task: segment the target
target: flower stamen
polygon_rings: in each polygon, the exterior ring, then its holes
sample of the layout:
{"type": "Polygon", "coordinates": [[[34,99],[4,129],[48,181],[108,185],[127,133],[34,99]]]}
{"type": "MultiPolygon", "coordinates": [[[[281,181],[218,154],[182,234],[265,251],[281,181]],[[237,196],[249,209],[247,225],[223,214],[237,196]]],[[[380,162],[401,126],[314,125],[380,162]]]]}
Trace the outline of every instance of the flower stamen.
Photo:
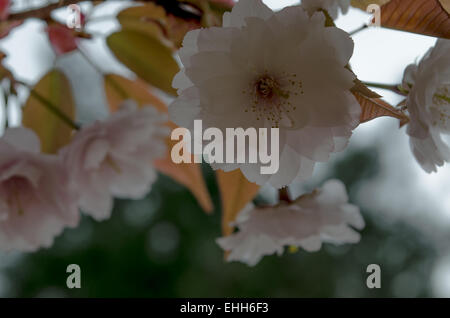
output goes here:
{"type": "Polygon", "coordinates": [[[249,107],[244,108],[245,112],[253,112],[256,116],[256,120],[266,120],[270,122],[272,127],[278,127],[284,121],[283,126],[293,127],[295,121],[289,113],[296,110],[296,106],[292,104],[291,99],[292,95],[296,97],[304,94],[302,81],[297,79],[297,74],[293,74],[289,75],[283,71],[283,76],[277,77],[269,75],[267,71],[250,84],[248,89],[243,89],[242,94],[249,95],[252,101],[249,107]],[[289,123],[284,122],[287,119],[289,123]]]}

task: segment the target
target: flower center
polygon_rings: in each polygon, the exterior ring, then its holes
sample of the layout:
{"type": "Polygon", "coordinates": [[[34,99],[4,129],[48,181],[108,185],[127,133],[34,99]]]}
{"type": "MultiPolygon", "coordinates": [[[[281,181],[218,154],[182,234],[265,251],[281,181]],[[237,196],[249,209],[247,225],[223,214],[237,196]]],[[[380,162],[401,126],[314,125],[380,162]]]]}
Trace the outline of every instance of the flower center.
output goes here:
{"type": "Polygon", "coordinates": [[[431,114],[432,112],[433,124],[435,126],[439,126],[440,128],[449,129],[450,119],[450,84],[446,84],[438,88],[433,97],[433,104],[430,108],[431,114]]]}
{"type": "Polygon", "coordinates": [[[276,91],[279,91],[279,85],[276,80],[272,77],[268,76],[263,76],[256,82],[255,87],[257,94],[262,98],[267,98],[265,99],[271,98],[276,91]]]}
{"type": "Polygon", "coordinates": [[[258,76],[255,80],[251,82],[248,88],[242,91],[243,94],[249,96],[251,101],[249,106],[245,107],[243,111],[255,113],[256,120],[267,121],[270,126],[275,127],[283,126],[286,127],[291,127],[295,125],[294,120],[290,114],[291,111],[296,110],[296,106],[292,105],[292,97],[298,96],[304,94],[302,81],[297,79],[297,74],[288,75],[285,71],[281,76],[273,76],[266,71],[263,75],[258,76]]]}

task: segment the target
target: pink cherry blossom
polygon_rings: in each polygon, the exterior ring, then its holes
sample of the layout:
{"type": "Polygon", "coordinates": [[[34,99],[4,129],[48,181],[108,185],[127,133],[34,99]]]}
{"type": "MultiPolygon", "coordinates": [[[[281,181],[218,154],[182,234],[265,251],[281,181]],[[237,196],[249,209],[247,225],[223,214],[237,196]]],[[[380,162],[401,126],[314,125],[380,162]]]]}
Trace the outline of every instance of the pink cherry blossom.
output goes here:
{"type": "Polygon", "coordinates": [[[73,227],[77,225],[79,220],[79,215],[77,207],[77,196],[69,189],[67,175],[61,162],[57,156],[41,154],[39,138],[30,130],[25,128],[12,128],[7,130],[5,134],[0,140],[0,250],[10,250],[33,251],[41,247],[48,247],[52,245],[54,237],[60,234],[66,226],[73,227]]]}
{"type": "Polygon", "coordinates": [[[155,159],[162,158],[166,153],[166,147],[164,139],[168,134],[167,129],[162,126],[167,119],[165,115],[159,113],[152,107],[137,109],[135,104],[130,101],[125,103],[119,111],[113,114],[106,121],[98,121],[84,128],[75,135],[71,143],[61,150],[62,159],[70,173],[72,185],[80,193],[80,200],[79,205],[82,210],[96,219],[101,220],[108,218],[111,212],[113,203],[113,196],[124,198],[137,199],[141,198],[149,192],[153,183],[156,179],[157,173],[152,164],[155,159]]]}
{"type": "Polygon", "coordinates": [[[337,180],[330,180],[324,184],[322,188],[302,196],[290,204],[282,203],[276,207],[258,208],[248,207],[242,211],[235,223],[240,231],[229,236],[220,238],[216,241],[224,250],[229,251],[228,261],[240,261],[252,266],[256,265],[265,255],[277,254],[282,255],[285,246],[293,246],[300,247],[310,252],[320,250],[323,241],[334,244],[357,243],[360,239],[360,234],[354,230],[364,228],[364,221],[357,207],[348,203],[348,198],[344,184],[337,180]]]}

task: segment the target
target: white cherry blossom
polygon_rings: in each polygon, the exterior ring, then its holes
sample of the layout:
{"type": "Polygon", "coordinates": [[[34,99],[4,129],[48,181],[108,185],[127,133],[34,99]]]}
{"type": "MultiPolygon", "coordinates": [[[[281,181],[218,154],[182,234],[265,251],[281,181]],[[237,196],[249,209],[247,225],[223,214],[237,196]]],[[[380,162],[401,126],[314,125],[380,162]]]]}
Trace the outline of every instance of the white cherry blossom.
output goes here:
{"type": "Polygon", "coordinates": [[[179,96],[169,107],[170,119],[180,126],[193,130],[194,119],[202,119],[204,128],[216,127],[224,131],[228,128],[279,128],[280,169],[273,175],[260,174],[260,164],[214,164],[213,169],[233,170],[239,168],[250,181],[260,184],[268,183],[278,188],[311,176],[315,163],[327,161],[331,153],[343,150],[355,127],[359,124],[360,106],[349,90],[354,85],[355,75],[346,68],[353,51],[353,42],[347,33],[335,27],[326,27],[324,14],[319,11],[310,17],[300,6],[288,7],[275,14],[259,0],[247,0],[236,3],[232,11],[224,14],[223,26],[191,31],[186,36],[179,54],[184,67],[174,79],[173,86],[178,89],[179,96]]]}
{"type": "Polygon", "coordinates": [[[433,48],[429,50],[422,60],[417,64],[412,64],[406,68],[403,81],[403,86],[405,90],[409,91],[406,104],[411,118],[407,131],[410,136],[410,143],[413,154],[425,171],[429,173],[437,171],[437,167],[441,166],[446,162],[450,162],[450,44],[450,40],[439,39],[433,48]]]}

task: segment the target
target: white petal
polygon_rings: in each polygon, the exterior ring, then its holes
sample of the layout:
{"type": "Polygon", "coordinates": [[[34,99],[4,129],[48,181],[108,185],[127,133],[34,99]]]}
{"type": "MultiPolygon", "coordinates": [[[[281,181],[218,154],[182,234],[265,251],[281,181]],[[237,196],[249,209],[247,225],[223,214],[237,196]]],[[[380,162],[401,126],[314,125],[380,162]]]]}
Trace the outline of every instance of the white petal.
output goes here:
{"type": "Polygon", "coordinates": [[[241,27],[245,25],[245,17],[257,17],[261,18],[265,20],[269,19],[273,14],[272,10],[265,5],[261,0],[246,0],[242,1],[239,1],[233,8],[231,12],[228,12],[223,15],[223,27],[241,27]]]}

